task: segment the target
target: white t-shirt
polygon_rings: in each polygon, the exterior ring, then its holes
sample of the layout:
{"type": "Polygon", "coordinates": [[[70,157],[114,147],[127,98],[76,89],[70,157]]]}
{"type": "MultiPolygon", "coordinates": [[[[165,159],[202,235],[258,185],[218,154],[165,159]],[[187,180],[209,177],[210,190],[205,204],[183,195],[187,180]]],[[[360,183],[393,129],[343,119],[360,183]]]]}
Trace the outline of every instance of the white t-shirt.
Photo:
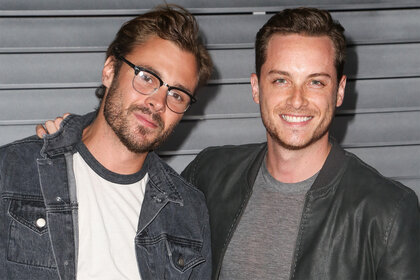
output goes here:
{"type": "Polygon", "coordinates": [[[78,247],[77,280],[92,280],[97,279],[104,280],[141,279],[138,268],[135,250],[135,237],[142,203],[149,174],[140,172],[136,176],[130,175],[121,175],[108,171],[94,159],[82,143],[73,157],[73,166],[76,182],[78,205],[78,238],[79,242],[78,247]]]}

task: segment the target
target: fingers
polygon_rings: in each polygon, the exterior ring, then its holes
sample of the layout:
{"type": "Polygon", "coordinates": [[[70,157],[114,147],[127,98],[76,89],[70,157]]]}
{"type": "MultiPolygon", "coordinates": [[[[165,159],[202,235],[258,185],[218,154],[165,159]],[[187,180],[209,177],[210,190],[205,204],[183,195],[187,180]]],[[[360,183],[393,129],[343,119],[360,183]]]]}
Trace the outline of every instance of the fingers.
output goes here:
{"type": "Polygon", "coordinates": [[[44,125],[40,124],[39,123],[36,127],[36,133],[39,138],[43,138],[44,136],[48,134],[52,134],[56,132],[60,129],[60,125],[62,121],[70,115],[70,113],[65,113],[62,117],[58,117],[54,120],[49,120],[44,123],[44,125]]]}
{"type": "Polygon", "coordinates": [[[57,117],[54,121],[50,120],[47,121],[44,125],[47,130],[48,134],[52,134],[58,131],[60,127],[60,123],[62,122],[63,118],[61,117],[57,117]]]}
{"type": "Polygon", "coordinates": [[[47,133],[44,127],[40,124],[39,123],[36,127],[36,133],[39,138],[43,138],[47,133]]]}
{"type": "Polygon", "coordinates": [[[63,118],[61,117],[57,117],[54,121],[54,128],[57,130],[51,133],[49,134],[51,134],[57,131],[60,127],[60,125],[63,120],[63,118]]]}

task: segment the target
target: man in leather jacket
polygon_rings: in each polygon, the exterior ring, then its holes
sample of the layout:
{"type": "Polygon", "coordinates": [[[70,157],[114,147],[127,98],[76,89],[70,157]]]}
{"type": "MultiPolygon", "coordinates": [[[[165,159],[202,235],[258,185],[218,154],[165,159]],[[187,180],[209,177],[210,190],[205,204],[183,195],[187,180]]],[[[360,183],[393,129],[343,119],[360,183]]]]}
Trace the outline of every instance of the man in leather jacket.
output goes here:
{"type": "MultiPolygon", "coordinates": [[[[342,149],[329,135],[329,128],[336,108],[343,103],[346,77],[343,73],[346,44],[342,26],[333,20],[328,12],[309,8],[287,9],[273,16],[258,32],[256,43],[256,74],[251,75],[252,95],[254,100],[260,107],[262,120],[267,130],[267,143],[236,146],[212,147],[203,150],[181,174],[205,193],[210,218],[213,264],[212,279],[310,279],[329,280],[378,279],[420,279],[420,217],[417,197],[413,191],[399,183],[386,178],[352,154],[342,149]]],[[[50,121],[51,131],[57,130],[54,123],[50,121]]]]}
{"type": "Polygon", "coordinates": [[[210,216],[213,260],[213,279],[318,279],[327,280],[382,279],[420,279],[420,221],[418,199],[413,191],[399,183],[386,178],[352,154],[343,150],[329,135],[329,128],[336,108],[343,103],[346,80],[343,70],[346,45],[342,26],[333,20],[328,12],[309,8],[300,8],[283,11],[273,16],[258,32],[255,45],[256,55],[256,73],[251,75],[252,97],[260,107],[261,117],[267,132],[267,143],[236,146],[213,147],[203,150],[181,174],[205,193],[210,216]]]}
{"type": "Polygon", "coordinates": [[[61,130],[42,139],[34,136],[0,147],[0,280],[40,279],[44,280],[121,279],[211,279],[211,253],[208,214],[203,194],[180,176],[156,155],[153,151],[172,131],[194,100],[195,89],[209,78],[212,66],[210,56],[198,39],[198,27],[193,16],[181,7],[162,6],[129,21],[124,24],[109,47],[102,73],[102,85],[96,93],[101,100],[99,110],[83,116],[71,116],[62,121],[61,130]]]}

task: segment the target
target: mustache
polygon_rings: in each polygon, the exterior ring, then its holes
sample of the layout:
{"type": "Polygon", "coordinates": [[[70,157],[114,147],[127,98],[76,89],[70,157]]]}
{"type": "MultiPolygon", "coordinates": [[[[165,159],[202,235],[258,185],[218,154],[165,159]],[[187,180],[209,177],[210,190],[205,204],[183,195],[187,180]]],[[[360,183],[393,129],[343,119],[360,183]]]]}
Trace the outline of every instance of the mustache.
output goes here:
{"type": "Polygon", "coordinates": [[[157,123],[159,127],[163,128],[164,127],[164,123],[160,114],[156,113],[154,113],[147,107],[137,105],[133,105],[129,107],[128,112],[130,113],[134,111],[139,111],[144,114],[149,115],[151,116],[152,120],[156,122],[157,123]]]}

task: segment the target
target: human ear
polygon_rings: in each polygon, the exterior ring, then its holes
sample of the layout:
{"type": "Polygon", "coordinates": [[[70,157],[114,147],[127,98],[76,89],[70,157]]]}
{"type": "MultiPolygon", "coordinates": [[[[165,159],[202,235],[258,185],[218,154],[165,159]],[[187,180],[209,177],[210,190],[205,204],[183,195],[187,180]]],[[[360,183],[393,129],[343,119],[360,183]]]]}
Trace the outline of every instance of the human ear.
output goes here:
{"type": "Polygon", "coordinates": [[[254,73],[252,73],[250,79],[252,91],[252,96],[255,103],[259,104],[259,89],[258,78],[256,74],[254,73]]]}
{"type": "Polygon", "coordinates": [[[114,72],[115,58],[112,56],[111,56],[106,59],[102,72],[102,84],[108,88],[109,88],[112,83],[114,76],[114,72]]]}
{"type": "Polygon", "coordinates": [[[342,105],[344,97],[345,90],[346,84],[346,78],[347,78],[344,74],[341,78],[339,83],[337,92],[336,107],[340,107],[342,105]]]}

